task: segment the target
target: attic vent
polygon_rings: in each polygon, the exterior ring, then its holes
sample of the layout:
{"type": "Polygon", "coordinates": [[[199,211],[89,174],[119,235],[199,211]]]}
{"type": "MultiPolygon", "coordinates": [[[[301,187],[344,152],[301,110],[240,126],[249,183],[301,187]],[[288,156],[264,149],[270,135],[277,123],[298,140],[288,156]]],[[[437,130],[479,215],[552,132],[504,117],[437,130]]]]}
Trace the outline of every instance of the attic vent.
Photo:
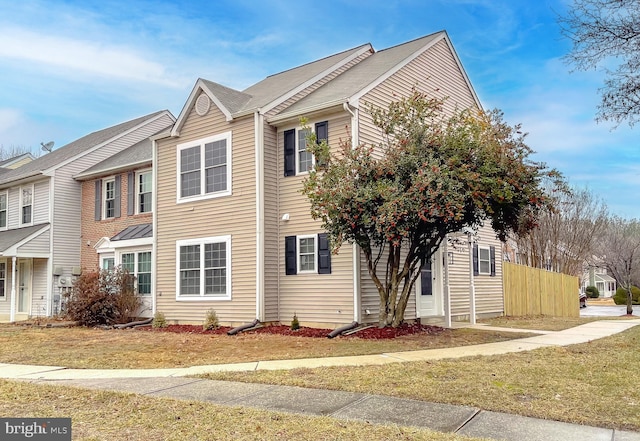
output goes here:
{"type": "Polygon", "coordinates": [[[209,98],[206,94],[202,93],[197,99],[195,104],[195,108],[196,112],[199,116],[203,116],[207,114],[210,108],[210,104],[211,102],[209,98]]]}

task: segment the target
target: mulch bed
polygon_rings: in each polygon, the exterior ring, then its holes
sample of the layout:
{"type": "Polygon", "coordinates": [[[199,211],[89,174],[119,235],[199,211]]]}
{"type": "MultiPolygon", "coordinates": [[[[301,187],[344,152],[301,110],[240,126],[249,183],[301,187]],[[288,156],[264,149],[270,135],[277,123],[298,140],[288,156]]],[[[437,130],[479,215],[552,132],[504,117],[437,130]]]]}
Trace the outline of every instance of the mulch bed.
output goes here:
{"type": "MultiPolygon", "coordinates": [[[[379,328],[375,326],[367,328],[346,336],[340,336],[340,338],[383,339],[392,339],[398,337],[410,335],[439,335],[447,330],[437,326],[423,325],[415,323],[413,324],[404,324],[397,328],[379,328]]],[[[281,325],[271,325],[243,332],[243,333],[268,334],[300,337],[321,338],[326,338],[333,329],[323,329],[302,327],[297,330],[291,330],[289,326],[281,325]]],[[[229,327],[222,327],[212,330],[203,330],[202,326],[194,325],[170,325],[164,328],[142,327],[138,329],[154,332],[165,332],[212,335],[221,335],[225,334],[233,328],[229,327]]]]}

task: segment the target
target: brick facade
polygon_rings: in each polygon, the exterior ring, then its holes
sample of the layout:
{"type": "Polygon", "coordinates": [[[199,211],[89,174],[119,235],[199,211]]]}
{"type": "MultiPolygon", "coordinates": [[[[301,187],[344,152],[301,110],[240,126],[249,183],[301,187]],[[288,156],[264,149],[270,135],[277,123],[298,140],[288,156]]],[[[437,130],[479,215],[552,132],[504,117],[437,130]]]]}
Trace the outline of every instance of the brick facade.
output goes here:
{"type": "MultiPolygon", "coordinates": [[[[121,176],[121,183],[120,208],[121,216],[117,218],[106,219],[98,221],[95,220],[95,184],[96,180],[101,180],[105,178],[113,177],[117,174],[110,174],[86,181],[82,182],[81,238],[81,265],[83,269],[90,270],[94,270],[99,268],[99,256],[94,247],[99,240],[104,237],[112,237],[127,227],[152,222],[152,212],[128,216],[127,211],[128,175],[129,170],[121,173],[117,173],[121,176]]],[[[148,166],[131,171],[142,171],[151,170],[148,166]]]]}

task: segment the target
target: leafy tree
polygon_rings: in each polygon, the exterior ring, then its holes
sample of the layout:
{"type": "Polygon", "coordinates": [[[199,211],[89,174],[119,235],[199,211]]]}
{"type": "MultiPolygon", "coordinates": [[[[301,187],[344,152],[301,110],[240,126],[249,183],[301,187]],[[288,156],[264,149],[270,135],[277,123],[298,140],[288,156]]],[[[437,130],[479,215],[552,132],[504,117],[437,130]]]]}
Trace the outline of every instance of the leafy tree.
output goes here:
{"type": "Polygon", "coordinates": [[[632,283],[640,265],[640,221],[636,219],[629,220],[615,216],[610,219],[606,230],[600,241],[601,244],[600,257],[607,269],[617,281],[619,285],[627,291],[627,314],[632,314],[632,283]]]}
{"type": "Polygon", "coordinates": [[[379,326],[398,326],[402,323],[409,296],[420,273],[420,268],[431,258],[448,234],[460,231],[465,227],[477,228],[486,220],[490,220],[499,238],[504,239],[509,231],[516,229],[529,230],[534,226],[537,212],[550,204],[539,184],[545,177],[560,180],[558,173],[528,159],[531,152],[518,128],[508,126],[497,111],[487,113],[477,110],[461,111],[447,118],[443,111],[443,101],[415,91],[412,95],[389,104],[388,108],[368,108],[375,124],[385,136],[379,145],[353,145],[349,139],[342,141],[338,152],[330,152],[326,142],[316,144],[312,134],[306,146],[316,155],[318,164],[305,181],[303,191],[311,201],[312,217],[323,220],[323,227],[328,234],[335,253],[343,242],[356,243],[365,255],[369,274],[379,292],[379,326]]]}
{"type": "Polygon", "coordinates": [[[588,70],[603,66],[606,74],[604,86],[600,91],[603,99],[598,107],[597,119],[612,121],[618,124],[626,120],[631,126],[640,120],[640,3],[636,0],[574,0],[566,16],[559,19],[563,35],[571,40],[573,44],[571,52],[564,59],[578,70],[588,70]],[[610,70],[606,65],[618,65],[614,70],[610,70]]]}

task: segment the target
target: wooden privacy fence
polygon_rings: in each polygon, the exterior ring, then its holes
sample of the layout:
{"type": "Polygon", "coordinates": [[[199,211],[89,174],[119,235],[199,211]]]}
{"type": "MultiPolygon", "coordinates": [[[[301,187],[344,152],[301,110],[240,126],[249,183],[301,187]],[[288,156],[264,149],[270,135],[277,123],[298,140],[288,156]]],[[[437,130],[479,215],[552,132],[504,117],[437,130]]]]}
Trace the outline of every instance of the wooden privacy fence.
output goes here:
{"type": "Polygon", "coordinates": [[[556,273],[526,266],[503,262],[504,314],[510,316],[543,315],[562,317],[579,317],[579,291],[578,278],[560,273],[556,273]]]}

